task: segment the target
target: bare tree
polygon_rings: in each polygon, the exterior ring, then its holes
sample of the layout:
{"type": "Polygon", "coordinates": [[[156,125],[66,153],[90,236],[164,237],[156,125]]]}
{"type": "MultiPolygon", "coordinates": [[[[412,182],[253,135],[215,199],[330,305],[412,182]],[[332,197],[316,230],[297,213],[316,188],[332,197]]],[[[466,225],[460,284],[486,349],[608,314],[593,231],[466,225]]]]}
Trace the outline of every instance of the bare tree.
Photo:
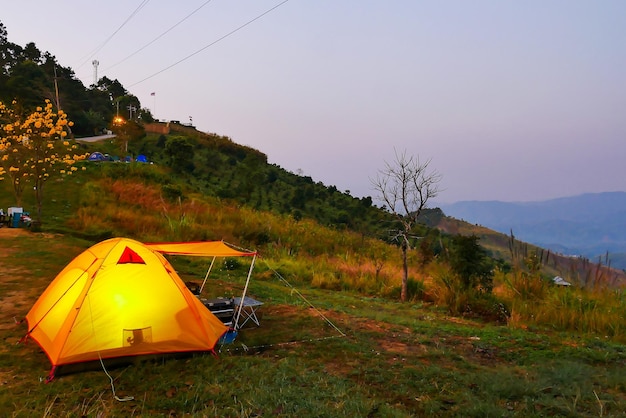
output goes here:
{"type": "Polygon", "coordinates": [[[427,207],[429,200],[437,196],[439,192],[438,185],[442,177],[436,170],[429,170],[430,160],[422,163],[418,157],[408,156],[406,151],[399,153],[395,151],[395,160],[391,163],[385,162],[385,168],[379,171],[378,176],[370,181],[378,194],[378,198],[397,219],[401,228],[394,232],[393,238],[401,244],[403,262],[403,272],[401,292],[401,300],[406,302],[407,296],[408,270],[407,253],[410,246],[410,234],[418,219],[423,209],[427,207]]]}

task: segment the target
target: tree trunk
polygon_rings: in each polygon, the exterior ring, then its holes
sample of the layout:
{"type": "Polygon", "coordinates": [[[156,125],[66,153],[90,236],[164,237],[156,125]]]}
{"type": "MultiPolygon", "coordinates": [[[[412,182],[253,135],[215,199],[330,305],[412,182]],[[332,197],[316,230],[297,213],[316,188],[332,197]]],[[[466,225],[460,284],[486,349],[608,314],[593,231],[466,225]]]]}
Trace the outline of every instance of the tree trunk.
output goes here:
{"type": "Polygon", "coordinates": [[[42,220],[42,210],[43,192],[42,187],[43,189],[43,182],[36,182],[36,189],[37,211],[37,217],[36,222],[37,220],[40,224],[42,220]]]}
{"type": "Polygon", "coordinates": [[[403,273],[401,289],[401,301],[405,303],[407,298],[408,278],[408,271],[407,250],[407,246],[406,242],[403,242],[402,246],[403,268],[403,273]]]}
{"type": "Polygon", "coordinates": [[[16,206],[18,207],[22,207],[22,197],[23,187],[21,183],[16,183],[13,179],[13,184],[14,194],[16,201],[16,206]]]}

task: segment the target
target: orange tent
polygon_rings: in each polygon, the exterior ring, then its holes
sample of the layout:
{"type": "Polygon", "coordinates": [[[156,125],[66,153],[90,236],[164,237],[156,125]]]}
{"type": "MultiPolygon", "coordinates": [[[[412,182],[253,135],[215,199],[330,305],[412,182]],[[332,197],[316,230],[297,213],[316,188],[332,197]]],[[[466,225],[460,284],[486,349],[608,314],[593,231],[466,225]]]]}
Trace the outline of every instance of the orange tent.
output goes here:
{"type": "Polygon", "coordinates": [[[28,329],[27,337],[33,338],[47,354],[53,366],[49,379],[53,379],[57,366],[98,360],[131,356],[202,351],[213,351],[216,343],[229,329],[203,305],[187,288],[168,261],[158,252],[139,242],[124,238],[114,238],[96,244],[79,255],[60,272],[36,302],[27,315],[28,329]]]}

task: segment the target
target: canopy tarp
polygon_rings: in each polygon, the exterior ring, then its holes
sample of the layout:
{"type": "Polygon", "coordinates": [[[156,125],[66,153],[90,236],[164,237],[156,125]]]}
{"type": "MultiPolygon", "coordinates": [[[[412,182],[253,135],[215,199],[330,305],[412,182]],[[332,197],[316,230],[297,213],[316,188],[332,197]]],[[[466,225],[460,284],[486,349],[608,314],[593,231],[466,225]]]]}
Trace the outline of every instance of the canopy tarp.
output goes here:
{"type": "MultiPolygon", "coordinates": [[[[154,251],[162,254],[184,256],[195,256],[212,257],[211,263],[207,271],[199,292],[202,293],[215,261],[216,257],[239,257],[248,256],[252,258],[241,299],[244,300],[246,295],[257,254],[257,252],[251,251],[240,251],[231,247],[222,241],[206,241],[204,242],[161,243],[146,243],[145,245],[154,251]]],[[[234,330],[239,329],[239,320],[243,306],[241,303],[234,318],[234,330]]]]}
{"type": "Polygon", "coordinates": [[[220,257],[231,257],[256,256],[257,252],[247,251],[239,251],[229,246],[222,241],[208,241],[204,242],[193,242],[171,243],[146,243],[145,245],[153,250],[163,254],[189,256],[220,257]]]}

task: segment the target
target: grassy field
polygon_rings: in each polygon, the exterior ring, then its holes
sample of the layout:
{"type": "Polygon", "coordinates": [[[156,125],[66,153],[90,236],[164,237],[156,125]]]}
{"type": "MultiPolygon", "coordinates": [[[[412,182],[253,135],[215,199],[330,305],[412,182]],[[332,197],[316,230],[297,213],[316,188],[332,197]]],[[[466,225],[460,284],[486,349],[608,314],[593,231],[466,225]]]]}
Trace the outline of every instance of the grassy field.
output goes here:
{"type": "MultiPolygon", "coordinates": [[[[63,417],[86,416],[109,417],[148,416],[316,417],[499,416],[624,416],[626,410],[625,347],[606,338],[493,325],[448,316],[447,311],[425,303],[403,304],[350,292],[313,289],[299,283],[297,291],[266,271],[251,284],[250,293],[265,303],[261,310],[261,327],[245,327],[234,344],[220,347],[219,356],[205,355],[144,361],[108,371],[114,385],[102,369],[61,376],[48,384],[42,382],[50,367],[46,356],[35,343],[17,344],[26,331],[26,324],[17,324],[57,272],[71,259],[91,244],[75,238],[0,228],[0,255],[0,336],[0,415],[10,417],[63,417]],[[114,398],[113,387],[118,398],[133,397],[124,403],[114,398]],[[315,310],[299,296],[299,292],[314,306],[315,310]]],[[[219,268],[207,291],[213,296],[230,295],[242,289],[244,273],[219,268]]],[[[185,280],[198,279],[187,264],[175,265],[185,280]]]]}

